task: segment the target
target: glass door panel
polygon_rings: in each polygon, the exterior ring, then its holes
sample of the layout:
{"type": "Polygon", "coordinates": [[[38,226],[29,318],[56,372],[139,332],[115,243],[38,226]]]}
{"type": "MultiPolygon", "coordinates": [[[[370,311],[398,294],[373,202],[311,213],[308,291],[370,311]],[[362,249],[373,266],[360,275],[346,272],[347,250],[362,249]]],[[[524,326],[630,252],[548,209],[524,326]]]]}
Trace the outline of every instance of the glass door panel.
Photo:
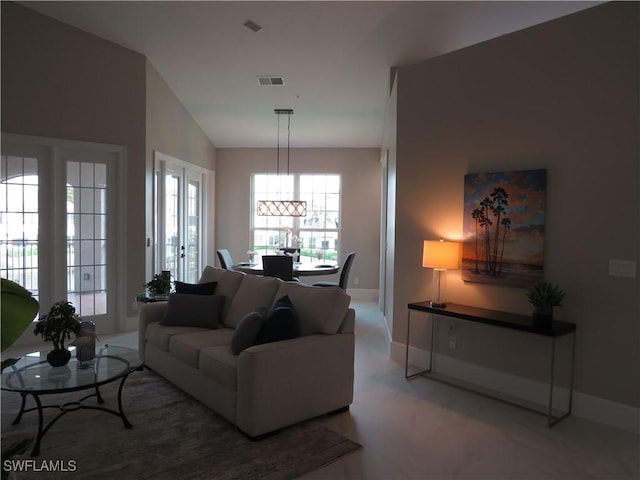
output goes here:
{"type": "Polygon", "coordinates": [[[75,161],[67,161],[67,188],[66,201],[67,223],[67,244],[66,248],[67,268],[67,299],[75,305],[78,314],[84,316],[102,315],[107,313],[107,201],[108,184],[106,164],[75,161]]]}
{"type": "Polygon", "coordinates": [[[186,235],[186,248],[184,262],[184,281],[191,283],[197,283],[201,273],[200,260],[201,230],[202,221],[201,216],[201,182],[199,179],[189,178],[187,182],[186,223],[185,227],[186,235]]]}
{"type": "Polygon", "coordinates": [[[0,165],[1,178],[0,187],[0,276],[18,283],[31,292],[39,300],[38,265],[39,207],[38,203],[39,193],[39,184],[38,159],[30,157],[2,155],[0,165]]]}

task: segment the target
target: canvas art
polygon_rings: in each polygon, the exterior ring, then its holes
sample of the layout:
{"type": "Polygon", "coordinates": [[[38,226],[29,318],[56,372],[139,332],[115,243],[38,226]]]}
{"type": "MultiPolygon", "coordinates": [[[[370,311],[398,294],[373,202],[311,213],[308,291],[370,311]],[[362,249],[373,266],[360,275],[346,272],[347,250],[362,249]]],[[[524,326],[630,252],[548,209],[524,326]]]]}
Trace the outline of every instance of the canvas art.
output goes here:
{"type": "Polygon", "coordinates": [[[546,169],[521,171],[471,174],[465,175],[464,186],[464,237],[462,259],[462,280],[467,281],[526,288],[543,279],[543,260],[546,183],[546,169]]]}

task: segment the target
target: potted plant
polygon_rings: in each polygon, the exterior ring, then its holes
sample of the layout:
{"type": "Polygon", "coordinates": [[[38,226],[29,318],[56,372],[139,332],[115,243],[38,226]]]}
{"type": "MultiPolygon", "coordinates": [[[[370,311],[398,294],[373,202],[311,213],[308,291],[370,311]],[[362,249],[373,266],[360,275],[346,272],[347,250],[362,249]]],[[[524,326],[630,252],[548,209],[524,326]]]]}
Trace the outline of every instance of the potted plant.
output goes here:
{"type": "Polygon", "coordinates": [[[146,283],[145,286],[149,292],[150,296],[166,296],[170,293],[171,287],[171,275],[170,271],[162,271],[162,273],[156,274],[153,276],[152,280],[146,283]]]}
{"type": "Polygon", "coordinates": [[[527,294],[528,301],[534,306],[533,315],[535,319],[546,321],[551,321],[553,317],[553,306],[561,306],[565,296],[565,292],[560,289],[558,285],[546,281],[542,281],[535,284],[528,289],[527,294]]]}
{"type": "Polygon", "coordinates": [[[71,355],[64,345],[65,339],[70,339],[72,334],[76,335],[79,331],[81,326],[81,319],[75,312],[75,308],[71,302],[65,301],[60,301],[53,304],[48,314],[41,316],[36,325],[34,331],[34,335],[41,335],[43,340],[52,342],[54,346],[54,350],[50,351],[47,356],[47,360],[52,366],[57,367],[67,365],[71,355]]]}

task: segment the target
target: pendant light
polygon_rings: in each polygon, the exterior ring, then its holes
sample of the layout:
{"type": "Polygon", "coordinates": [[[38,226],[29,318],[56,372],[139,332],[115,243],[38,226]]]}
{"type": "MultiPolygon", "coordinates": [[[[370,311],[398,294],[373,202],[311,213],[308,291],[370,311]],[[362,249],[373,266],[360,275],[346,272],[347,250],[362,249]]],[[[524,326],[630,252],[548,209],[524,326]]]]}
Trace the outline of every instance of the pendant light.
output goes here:
{"type": "MultiPolygon", "coordinates": [[[[257,213],[260,216],[283,216],[302,217],[306,216],[307,210],[307,206],[306,201],[294,200],[258,200],[257,213]]],[[[287,115],[288,122],[287,131],[287,176],[289,175],[290,157],[290,134],[291,116],[293,113],[293,109],[274,109],[275,113],[278,117],[277,159],[277,175],[280,175],[280,115],[287,115]]]]}

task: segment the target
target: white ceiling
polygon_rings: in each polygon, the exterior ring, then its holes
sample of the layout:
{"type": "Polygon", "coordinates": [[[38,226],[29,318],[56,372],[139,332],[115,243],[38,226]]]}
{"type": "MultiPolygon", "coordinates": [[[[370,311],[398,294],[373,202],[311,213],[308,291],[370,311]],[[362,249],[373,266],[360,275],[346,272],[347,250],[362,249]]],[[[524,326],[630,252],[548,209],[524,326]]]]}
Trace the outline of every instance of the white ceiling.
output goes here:
{"type": "Polygon", "coordinates": [[[389,89],[390,67],[411,64],[584,9],[599,3],[574,1],[510,2],[354,1],[281,2],[263,1],[139,1],[75,2],[19,2],[28,7],[145,55],[155,67],[211,140],[218,147],[274,147],[278,132],[275,108],[293,108],[295,113],[291,118],[291,147],[380,147],[385,104],[389,89]],[[260,75],[283,75],[286,86],[260,87],[256,78],[260,75]],[[262,26],[262,30],[256,34],[242,25],[249,19],[262,26]]]}

